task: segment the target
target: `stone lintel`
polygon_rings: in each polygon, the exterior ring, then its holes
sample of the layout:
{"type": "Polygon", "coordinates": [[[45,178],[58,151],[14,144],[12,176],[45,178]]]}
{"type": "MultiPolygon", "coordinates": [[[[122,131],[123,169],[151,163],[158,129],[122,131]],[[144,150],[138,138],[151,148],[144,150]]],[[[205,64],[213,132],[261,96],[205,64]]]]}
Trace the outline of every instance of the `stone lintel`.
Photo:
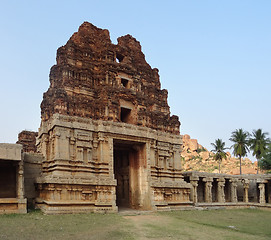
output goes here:
{"type": "Polygon", "coordinates": [[[225,178],[219,178],[218,177],[217,182],[225,182],[225,178]]]}
{"type": "Polygon", "coordinates": [[[46,124],[41,127],[38,138],[40,139],[43,134],[48,132],[55,127],[68,128],[73,128],[78,129],[95,132],[103,132],[108,134],[118,135],[122,136],[122,135],[135,137],[145,139],[158,139],[162,142],[169,142],[169,139],[172,144],[176,144],[181,145],[182,141],[180,135],[176,135],[148,128],[149,127],[144,127],[126,123],[109,121],[95,120],[85,118],[81,117],[68,116],[59,114],[60,113],[55,113],[52,118],[52,120],[47,121],[46,124]]]}
{"type": "Polygon", "coordinates": [[[233,183],[237,183],[238,181],[238,179],[236,178],[231,178],[230,177],[229,182],[233,183]]]}
{"type": "Polygon", "coordinates": [[[0,159],[2,160],[6,160],[21,161],[22,159],[22,145],[18,144],[14,144],[0,143],[0,159]]]}
{"type": "Polygon", "coordinates": [[[265,184],[263,183],[268,183],[268,180],[266,179],[257,179],[256,182],[260,184],[262,183],[265,184]]]}
{"type": "Polygon", "coordinates": [[[249,184],[250,182],[250,180],[248,179],[242,179],[242,183],[245,184],[249,184]]]}
{"type": "Polygon", "coordinates": [[[190,176],[189,180],[190,178],[190,181],[199,181],[199,177],[197,176],[190,176]]]}
{"type": "Polygon", "coordinates": [[[213,182],[213,178],[211,177],[206,177],[201,180],[204,182],[213,182]]]}

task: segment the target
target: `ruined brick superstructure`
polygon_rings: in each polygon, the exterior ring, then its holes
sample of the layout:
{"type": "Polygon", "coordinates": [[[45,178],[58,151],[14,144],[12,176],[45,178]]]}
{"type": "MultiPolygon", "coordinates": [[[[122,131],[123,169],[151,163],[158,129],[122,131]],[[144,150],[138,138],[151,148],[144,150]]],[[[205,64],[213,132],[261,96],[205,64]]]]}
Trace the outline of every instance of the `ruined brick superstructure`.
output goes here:
{"type": "Polygon", "coordinates": [[[50,88],[45,94],[41,106],[43,122],[47,120],[55,113],[58,113],[66,115],[83,117],[100,120],[119,122],[125,122],[175,134],[179,134],[179,129],[180,123],[177,116],[170,116],[169,107],[167,101],[168,90],[161,90],[159,77],[157,68],[152,69],[146,61],[139,42],[136,39],[129,35],[118,38],[118,45],[112,44],[110,39],[108,30],[103,30],[96,27],[89,23],[85,22],[80,27],[78,32],[74,33],[65,46],[59,48],[57,52],[57,64],[52,67],[50,74],[50,88]]]}
{"type": "Polygon", "coordinates": [[[115,211],[120,207],[126,207],[149,210],[177,208],[183,205],[191,204],[189,199],[190,185],[184,182],[181,172],[180,154],[182,141],[179,132],[180,123],[177,116],[170,116],[170,111],[167,102],[167,90],[161,90],[158,69],[152,69],[146,61],[139,42],[130,35],[118,38],[118,45],[111,44],[108,30],[102,30],[85,21],[80,27],[78,32],[74,33],[65,46],[59,48],[57,52],[57,64],[51,68],[50,77],[50,86],[43,99],[41,106],[42,120],[37,143],[38,149],[45,157],[42,167],[43,171],[42,176],[38,181],[39,205],[47,213],[94,211],[115,211]]]}
{"type": "Polygon", "coordinates": [[[36,144],[36,137],[38,136],[38,132],[36,132],[24,130],[25,131],[21,131],[18,135],[18,142],[17,140],[16,144],[21,144],[23,147],[23,151],[26,152],[35,153],[37,151],[36,144]]]}

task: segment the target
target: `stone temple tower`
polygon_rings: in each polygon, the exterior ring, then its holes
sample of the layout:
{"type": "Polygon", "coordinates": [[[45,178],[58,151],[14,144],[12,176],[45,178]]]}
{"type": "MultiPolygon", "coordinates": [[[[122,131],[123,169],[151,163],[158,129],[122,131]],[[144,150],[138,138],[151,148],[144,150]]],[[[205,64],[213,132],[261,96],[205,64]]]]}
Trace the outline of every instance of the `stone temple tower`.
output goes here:
{"type": "Polygon", "coordinates": [[[39,192],[38,204],[45,213],[117,211],[119,207],[145,210],[176,209],[189,203],[190,185],[182,179],[180,154],[182,142],[179,133],[180,123],[177,116],[171,116],[167,100],[167,90],[161,90],[158,69],[152,69],[146,61],[139,42],[129,35],[118,38],[118,45],[112,44],[108,30],[100,29],[85,21],[64,46],[60,47],[57,52],[57,63],[51,68],[50,77],[50,87],[44,95],[41,105],[41,125],[39,129],[37,144],[38,149],[45,157],[42,163],[42,177],[38,178],[37,188],[39,192]]]}

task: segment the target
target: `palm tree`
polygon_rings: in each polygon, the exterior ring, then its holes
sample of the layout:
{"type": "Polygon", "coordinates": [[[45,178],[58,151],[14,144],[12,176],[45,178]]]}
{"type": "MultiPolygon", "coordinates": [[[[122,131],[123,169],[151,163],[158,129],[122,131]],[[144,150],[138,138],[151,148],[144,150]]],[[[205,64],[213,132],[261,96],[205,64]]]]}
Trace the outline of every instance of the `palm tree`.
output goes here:
{"type": "Polygon", "coordinates": [[[270,143],[266,151],[263,153],[261,159],[260,157],[260,161],[258,161],[259,165],[261,168],[261,169],[265,170],[269,170],[270,172],[271,168],[271,145],[270,143]]]}
{"type": "Polygon", "coordinates": [[[219,166],[219,174],[220,172],[220,167],[222,160],[227,158],[227,155],[225,151],[228,148],[225,148],[225,142],[222,141],[222,139],[217,139],[216,138],[215,143],[211,143],[211,145],[215,148],[212,150],[211,151],[215,153],[214,158],[217,162],[218,160],[219,166]]]}
{"type": "Polygon", "coordinates": [[[233,154],[237,157],[239,158],[240,164],[240,175],[242,174],[241,165],[241,158],[245,156],[249,151],[248,144],[249,146],[249,138],[248,140],[249,135],[250,134],[242,129],[236,129],[236,130],[232,132],[231,138],[229,140],[233,142],[234,144],[232,145],[233,149],[233,154]]]}
{"type": "Polygon", "coordinates": [[[255,156],[257,160],[257,175],[258,173],[259,165],[259,161],[262,156],[266,151],[268,147],[268,143],[270,142],[269,138],[267,137],[268,133],[262,132],[262,129],[257,129],[259,130],[253,130],[252,136],[249,140],[249,145],[250,149],[252,152],[253,156],[255,156]]]}

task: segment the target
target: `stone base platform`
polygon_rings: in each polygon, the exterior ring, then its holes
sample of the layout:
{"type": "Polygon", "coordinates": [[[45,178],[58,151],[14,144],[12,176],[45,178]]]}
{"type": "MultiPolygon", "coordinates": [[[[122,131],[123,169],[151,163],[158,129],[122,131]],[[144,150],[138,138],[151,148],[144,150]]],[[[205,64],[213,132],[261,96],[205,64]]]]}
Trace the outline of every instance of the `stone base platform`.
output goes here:
{"type": "Polygon", "coordinates": [[[40,196],[36,200],[36,206],[42,210],[46,214],[55,214],[78,213],[83,213],[98,212],[102,213],[106,212],[117,212],[118,210],[115,203],[115,184],[113,180],[110,186],[106,181],[99,180],[99,186],[97,182],[95,183],[88,179],[80,180],[73,178],[61,179],[60,177],[57,182],[53,178],[49,180],[44,179],[40,180],[41,182],[37,183],[37,188],[40,196]]]}
{"type": "Polygon", "coordinates": [[[96,205],[95,203],[91,202],[82,202],[78,201],[78,202],[74,201],[68,202],[56,202],[44,201],[41,203],[37,203],[37,207],[41,209],[45,214],[67,214],[88,213],[114,213],[118,211],[117,207],[112,207],[112,205],[96,205]]]}
{"type": "Polygon", "coordinates": [[[249,203],[244,202],[230,203],[232,202],[224,203],[212,202],[214,203],[198,203],[194,204],[195,209],[200,210],[217,209],[223,209],[240,208],[270,208],[271,210],[271,204],[267,203],[263,204],[262,203],[248,202],[249,203]]]}
{"type": "Polygon", "coordinates": [[[8,198],[1,198],[0,201],[0,214],[4,214],[19,213],[27,213],[27,199],[8,198]]]}
{"type": "Polygon", "coordinates": [[[192,202],[190,201],[186,201],[188,202],[183,202],[179,203],[181,202],[172,203],[168,204],[169,203],[161,204],[163,203],[157,204],[156,205],[157,211],[163,211],[180,210],[193,209],[194,207],[192,202]]]}

